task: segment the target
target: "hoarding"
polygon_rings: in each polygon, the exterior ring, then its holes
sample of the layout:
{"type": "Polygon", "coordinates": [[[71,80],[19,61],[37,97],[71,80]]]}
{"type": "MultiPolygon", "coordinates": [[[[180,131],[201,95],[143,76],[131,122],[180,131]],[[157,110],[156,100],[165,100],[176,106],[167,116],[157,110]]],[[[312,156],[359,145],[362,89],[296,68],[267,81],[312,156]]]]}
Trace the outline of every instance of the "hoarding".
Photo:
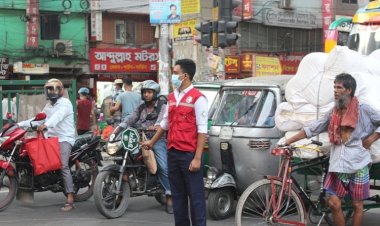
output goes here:
{"type": "Polygon", "coordinates": [[[165,23],[170,24],[177,23],[181,22],[181,1],[179,0],[150,0],[149,2],[150,18],[150,23],[153,24],[161,24],[165,23]]]}

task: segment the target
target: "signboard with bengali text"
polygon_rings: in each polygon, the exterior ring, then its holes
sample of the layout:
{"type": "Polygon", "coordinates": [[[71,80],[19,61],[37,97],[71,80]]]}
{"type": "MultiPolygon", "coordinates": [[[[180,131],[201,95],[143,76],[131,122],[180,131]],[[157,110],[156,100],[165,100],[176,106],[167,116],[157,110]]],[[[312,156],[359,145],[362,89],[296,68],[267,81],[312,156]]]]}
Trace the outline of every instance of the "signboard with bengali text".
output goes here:
{"type": "Polygon", "coordinates": [[[158,69],[158,50],[156,49],[100,49],[94,48],[90,50],[90,71],[93,72],[121,73],[135,72],[156,72],[158,69]]]}
{"type": "Polygon", "coordinates": [[[165,23],[170,24],[177,23],[181,22],[181,1],[179,0],[149,0],[150,19],[150,23],[153,24],[163,24],[165,23]]]}
{"type": "Polygon", "coordinates": [[[197,22],[195,21],[197,20],[190,20],[175,24],[174,23],[173,32],[173,37],[175,41],[179,41],[192,40],[196,33],[195,27],[197,22]]]}
{"type": "Polygon", "coordinates": [[[181,3],[182,10],[182,14],[189,14],[200,13],[200,0],[182,0],[181,3]]]}
{"type": "Polygon", "coordinates": [[[282,69],[280,61],[278,57],[263,56],[255,55],[253,59],[254,61],[253,65],[253,69],[255,76],[278,75],[282,74],[282,69]]]}
{"type": "Polygon", "coordinates": [[[26,40],[25,47],[29,49],[37,49],[39,46],[39,0],[27,0],[26,17],[26,40]]]}
{"type": "Polygon", "coordinates": [[[239,73],[240,71],[240,60],[238,56],[225,56],[225,62],[224,60],[225,68],[225,72],[228,73],[239,73]]]}

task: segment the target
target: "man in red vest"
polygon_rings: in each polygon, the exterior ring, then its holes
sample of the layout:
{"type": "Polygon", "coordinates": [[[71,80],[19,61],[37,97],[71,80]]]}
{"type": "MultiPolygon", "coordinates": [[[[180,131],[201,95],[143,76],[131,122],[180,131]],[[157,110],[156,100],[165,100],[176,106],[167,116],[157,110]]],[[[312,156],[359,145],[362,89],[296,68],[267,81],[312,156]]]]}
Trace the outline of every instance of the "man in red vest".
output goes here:
{"type": "Polygon", "coordinates": [[[90,131],[91,125],[91,118],[92,118],[94,126],[96,127],[97,125],[96,120],[96,116],[92,100],[89,99],[89,96],[90,92],[88,88],[84,87],[83,87],[78,90],[79,98],[76,102],[78,115],[77,126],[77,135],[81,135],[89,131],[90,131]]]}
{"type": "Polygon", "coordinates": [[[166,111],[154,137],[149,141],[145,142],[141,145],[145,148],[151,148],[163,134],[166,129],[168,133],[167,139],[168,143],[168,174],[172,194],[175,223],[176,226],[206,226],[206,215],[203,176],[203,170],[201,166],[201,158],[205,142],[207,130],[208,110],[207,99],[200,91],[193,87],[192,82],[196,69],[195,63],[190,59],[181,59],[176,62],[173,70],[172,83],[176,88],[173,92],[169,94],[167,107],[166,111]],[[188,199],[190,199],[191,223],[188,214],[188,199]]]}

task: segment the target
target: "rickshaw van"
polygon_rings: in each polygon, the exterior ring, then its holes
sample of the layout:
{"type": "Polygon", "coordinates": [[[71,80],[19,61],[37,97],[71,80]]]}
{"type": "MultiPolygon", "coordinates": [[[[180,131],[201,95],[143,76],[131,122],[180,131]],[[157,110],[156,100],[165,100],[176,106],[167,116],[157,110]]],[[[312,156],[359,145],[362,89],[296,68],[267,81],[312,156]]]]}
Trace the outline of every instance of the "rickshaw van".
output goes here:
{"type": "Polygon", "coordinates": [[[274,117],[277,106],[283,101],[285,86],[292,76],[290,75],[279,75],[273,76],[254,77],[227,82],[222,85],[210,109],[209,115],[211,115],[211,124],[208,135],[209,163],[205,179],[205,186],[208,198],[208,212],[211,218],[217,220],[227,218],[233,213],[234,205],[234,201],[249,185],[267,175],[272,175],[277,172],[279,164],[279,160],[270,154],[271,149],[275,146],[277,142],[285,134],[275,127],[274,117]]]}

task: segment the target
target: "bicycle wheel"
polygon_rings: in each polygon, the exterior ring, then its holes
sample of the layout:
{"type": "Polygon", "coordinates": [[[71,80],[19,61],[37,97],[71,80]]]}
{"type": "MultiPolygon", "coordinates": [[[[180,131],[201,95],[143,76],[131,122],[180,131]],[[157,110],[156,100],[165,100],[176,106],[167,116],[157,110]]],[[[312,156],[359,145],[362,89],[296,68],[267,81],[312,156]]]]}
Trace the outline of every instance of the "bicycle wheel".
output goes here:
{"type": "MultiPolygon", "coordinates": [[[[273,209],[270,203],[271,197],[273,197],[270,180],[266,179],[263,179],[252,184],[245,190],[239,199],[236,210],[235,219],[235,226],[256,225],[290,225],[277,222],[277,220],[273,218],[273,209]]],[[[293,188],[290,196],[284,195],[278,215],[280,219],[285,220],[306,223],[305,209],[301,200],[293,188]]],[[[274,183],[276,197],[278,197],[282,187],[282,182],[276,180],[274,183]]]]}

